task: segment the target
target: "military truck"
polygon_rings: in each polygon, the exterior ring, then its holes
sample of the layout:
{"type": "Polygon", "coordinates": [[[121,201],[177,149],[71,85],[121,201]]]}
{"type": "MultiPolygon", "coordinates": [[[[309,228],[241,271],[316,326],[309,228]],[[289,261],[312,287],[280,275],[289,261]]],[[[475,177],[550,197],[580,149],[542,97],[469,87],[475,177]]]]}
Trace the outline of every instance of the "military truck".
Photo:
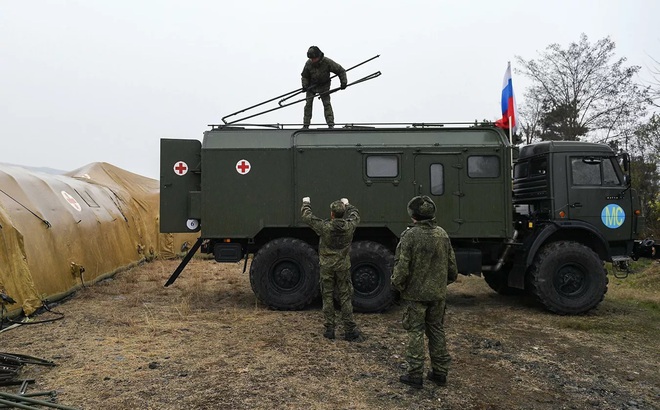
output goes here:
{"type": "Polygon", "coordinates": [[[644,223],[635,189],[631,189],[627,154],[617,156],[607,145],[579,142],[544,142],[517,148],[512,146],[506,133],[490,124],[405,124],[349,125],[332,129],[292,129],[285,126],[213,125],[204,133],[203,140],[161,139],[161,167],[160,232],[200,232],[200,238],[167,284],[171,284],[197,249],[214,255],[215,261],[236,263],[253,255],[248,273],[255,296],[273,309],[294,310],[308,306],[319,294],[318,237],[300,218],[301,199],[309,195],[316,216],[329,217],[329,203],[344,196],[359,208],[362,220],[354,235],[351,256],[355,311],[375,312],[387,309],[396,298],[389,282],[399,235],[411,224],[405,204],[415,195],[428,195],[437,203],[437,221],[451,237],[460,273],[482,275],[490,287],[501,294],[530,292],[549,310],[560,314],[578,314],[596,307],[603,299],[609,285],[604,260],[622,268],[641,252],[637,235],[644,223]]]}

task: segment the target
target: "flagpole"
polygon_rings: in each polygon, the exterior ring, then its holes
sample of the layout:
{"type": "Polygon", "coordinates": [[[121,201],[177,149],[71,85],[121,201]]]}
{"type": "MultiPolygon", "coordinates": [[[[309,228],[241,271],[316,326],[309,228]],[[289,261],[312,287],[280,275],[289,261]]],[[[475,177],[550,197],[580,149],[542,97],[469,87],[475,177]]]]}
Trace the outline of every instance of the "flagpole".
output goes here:
{"type": "MultiPolygon", "coordinates": [[[[512,127],[513,129],[512,122],[512,118],[510,114],[508,118],[509,132],[509,140],[511,145],[513,146],[512,127]]],[[[511,68],[510,61],[511,60],[507,61],[507,71],[511,72],[511,68]]],[[[508,111],[511,112],[511,109],[508,111]]]]}
{"type": "Polygon", "coordinates": [[[509,130],[510,150],[510,156],[511,168],[510,166],[511,172],[511,180],[513,185],[514,173],[514,169],[513,148],[514,143],[513,145],[512,129],[513,127],[511,123],[513,117],[509,116],[509,130]]]}

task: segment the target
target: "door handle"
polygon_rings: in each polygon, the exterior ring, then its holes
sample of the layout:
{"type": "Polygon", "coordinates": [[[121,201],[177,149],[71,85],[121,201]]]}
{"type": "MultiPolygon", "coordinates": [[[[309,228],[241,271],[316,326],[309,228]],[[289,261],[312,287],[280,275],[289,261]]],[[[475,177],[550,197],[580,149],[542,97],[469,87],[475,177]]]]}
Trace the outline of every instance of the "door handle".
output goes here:
{"type": "Polygon", "coordinates": [[[571,204],[570,207],[573,208],[581,208],[582,206],[583,205],[579,202],[578,202],[571,204]]]}

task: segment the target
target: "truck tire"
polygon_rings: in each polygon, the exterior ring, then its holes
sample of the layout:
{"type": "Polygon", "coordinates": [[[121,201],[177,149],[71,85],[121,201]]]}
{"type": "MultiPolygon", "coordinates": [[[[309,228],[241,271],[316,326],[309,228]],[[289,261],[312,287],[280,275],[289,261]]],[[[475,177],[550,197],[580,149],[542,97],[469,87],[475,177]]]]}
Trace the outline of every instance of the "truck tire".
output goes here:
{"type": "Polygon", "coordinates": [[[392,289],[390,280],[394,261],[394,256],[387,248],[378,243],[370,241],[361,241],[353,243],[351,250],[351,276],[354,289],[353,306],[355,311],[365,313],[380,312],[388,309],[394,301],[395,294],[392,289]]]}
{"type": "Polygon", "coordinates": [[[520,295],[524,294],[524,290],[515,288],[508,286],[508,278],[510,270],[510,267],[504,266],[502,269],[496,272],[485,271],[483,274],[484,279],[488,286],[499,294],[507,296],[520,295]]]}
{"type": "Polygon", "coordinates": [[[590,248],[582,244],[571,241],[560,241],[547,244],[537,255],[531,270],[528,283],[531,287],[530,291],[548,310],[560,314],[580,314],[586,312],[595,307],[602,301],[607,290],[608,280],[603,263],[598,255],[590,248]]]}
{"type": "Polygon", "coordinates": [[[250,284],[257,298],[270,307],[279,310],[299,310],[311,303],[319,294],[319,258],[315,250],[308,244],[298,239],[292,238],[279,238],[269,242],[260,249],[255,256],[250,266],[250,284]]]}

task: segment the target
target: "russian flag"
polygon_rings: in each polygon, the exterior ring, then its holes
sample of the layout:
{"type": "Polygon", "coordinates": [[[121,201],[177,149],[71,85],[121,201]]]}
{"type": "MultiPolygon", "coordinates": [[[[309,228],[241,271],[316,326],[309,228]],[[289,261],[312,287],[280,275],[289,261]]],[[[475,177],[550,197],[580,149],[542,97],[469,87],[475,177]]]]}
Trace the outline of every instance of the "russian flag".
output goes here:
{"type": "Polygon", "coordinates": [[[495,125],[500,128],[509,129],[512,133],[516,133],[518,128],[517,120],[516,103],[515,97],[512,84],[511,69],[511,65],[509,61],[504,77],[501,101],[502,118],[496,121],[495,125]]]}

